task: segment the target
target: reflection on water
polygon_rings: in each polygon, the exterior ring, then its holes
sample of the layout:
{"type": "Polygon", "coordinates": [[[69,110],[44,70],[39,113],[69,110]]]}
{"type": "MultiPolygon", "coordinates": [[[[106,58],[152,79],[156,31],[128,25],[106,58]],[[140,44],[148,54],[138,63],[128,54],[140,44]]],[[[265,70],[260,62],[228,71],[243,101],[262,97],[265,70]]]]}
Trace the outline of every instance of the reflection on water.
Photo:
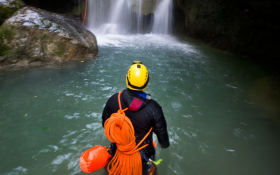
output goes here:
{"type": "MultiPolygon", "coordinates": [[[[97,58],[93,60],[74,61],[56,64],[44,65],[33,67],[0,69],[0,174],[85,174],[80,171],[79,158],[82,152],[96,145],[108,146],[109,142],[105,136],[101,123],[101,117],[104,105],[111,95],[125,88],[125,78],[126,72],[133,61],[140,60],[146,65],[150,74],[150,82],[146,91],[163,107],[167,122],[171,145],[168,149],[157,148],[156,157],[164,160],[158,167],[159,174],[199,174],[203,175],[230,174],[278,174],[280,169],[278,165],[280,160],[279,153],[279,126],[274,122],[279,115],[279,100],[273,91],[269,90],[264,80],[268,75],[261,66],[242,59],[233,55],[217,51],[189,41],[183,41],[171,36],[157,35],[133,35],[129,36],[113,35],[97,36],[100,52],[97,58]]],[[[91,174],[105,174],[104,168],[91,174]]]]}

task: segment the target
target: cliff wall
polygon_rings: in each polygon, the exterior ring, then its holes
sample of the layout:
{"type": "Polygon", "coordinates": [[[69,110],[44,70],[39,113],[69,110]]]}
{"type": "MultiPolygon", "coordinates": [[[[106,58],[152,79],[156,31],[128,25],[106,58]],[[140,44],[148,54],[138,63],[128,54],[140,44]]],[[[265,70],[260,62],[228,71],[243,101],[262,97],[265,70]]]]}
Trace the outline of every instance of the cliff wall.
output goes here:
{"type": "Polygon", "coordinates": [[[234,53],[240,54],[257,58],[268,59],[271,61],[278,61],[279,57],[279,42],[280,34],[279,36],[280,22],[280,1],[266,0],[173,0],[179,8],[177,11],[181,9],[184,14],[183,21],[185,29],[185,33],[190,36],[201,40],[207,44],[214,47],[234,53]]]}

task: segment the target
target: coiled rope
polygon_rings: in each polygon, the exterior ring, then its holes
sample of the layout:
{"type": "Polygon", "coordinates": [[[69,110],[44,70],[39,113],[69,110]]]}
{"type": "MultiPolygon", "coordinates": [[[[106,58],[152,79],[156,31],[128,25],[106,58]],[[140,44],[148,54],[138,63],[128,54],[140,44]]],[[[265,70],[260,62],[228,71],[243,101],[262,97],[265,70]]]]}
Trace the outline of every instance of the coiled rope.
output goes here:
{"type": "Polygon", "coordinates": [[[105,131],[106,136],[109,140],[117,145],[117,149],[115,155],[108,164],[107,169],[110,175],[142,175],[142,162],[141,158],[139,150],[149,145],[147,144],[139,148],[138,147],[146,138],[152,130],[152,127],[149,131],[141,141],[136,145],[135,137],[134,128],[129,118],[123,113],[129,108],[122,109],[120,99],[121,91],[118,95],[119,109],[117,113],[113,113],[109,119],[107,119],[104,125],[105,131]]]}

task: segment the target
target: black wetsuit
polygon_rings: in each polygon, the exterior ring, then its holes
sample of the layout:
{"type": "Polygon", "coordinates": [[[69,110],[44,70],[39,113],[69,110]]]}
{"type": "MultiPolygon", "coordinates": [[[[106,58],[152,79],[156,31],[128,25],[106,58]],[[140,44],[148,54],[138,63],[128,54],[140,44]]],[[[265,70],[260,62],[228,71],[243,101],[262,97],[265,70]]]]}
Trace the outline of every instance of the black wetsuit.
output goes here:
{"type": "MultiPolygon", "coordinates": [[[[155,133],[162,148],[166,148],[170,145],[169,140],[166,121],[161,107],[155,100],[149,98],[151,96],[147,96],[148,98],[144,98],[136,94],[131,90],[125,89],[121,95],[120,100],[121,98],[121,103],[122,109],[129,108],[129,110],[125,111],[126,116],[130,119],[134,127],[136,139],[136,144],[138,144],[148,132],[152,126],[153,128],[151,133],[140,146],[147,144],[150,145],[140,150],[141,157],[143,162],[146,162],[147,158],[153,157],[155,153],[155,150],[152,143],[153,139],[152,135],[155,133]]],[[[102,123],[103,127],[106,120],[110,117],[112,113],[116,113],[119,109],[118,98],[118,92],[108,99],[104,109],[102,117],[102,123]]]]}

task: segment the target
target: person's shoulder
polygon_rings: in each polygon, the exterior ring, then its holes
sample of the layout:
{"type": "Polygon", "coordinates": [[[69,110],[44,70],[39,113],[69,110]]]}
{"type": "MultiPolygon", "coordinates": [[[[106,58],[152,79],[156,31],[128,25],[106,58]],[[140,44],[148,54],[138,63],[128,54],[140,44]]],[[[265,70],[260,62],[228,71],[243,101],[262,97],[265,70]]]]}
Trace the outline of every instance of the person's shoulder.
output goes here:
{"type": "Polygon", "coordinates": [[[150,103],[153,105],[161,106],[159,104],[156,100],[152,99],[150,99],[150,103]]]}
{"type": "Polygon", "coordinates": [[[153,111],[157,111],[160,110],[161,112],[162,108],[156,100],[152,99],[148,100],[150,101],[148,105],[150,109],[155,110],[153,111]]]}
{"type": "Polygon", "coordinates": [[[118,96],[119,92],[114,94],[108,99],[107,103],[118,98],[118,96]]]}

